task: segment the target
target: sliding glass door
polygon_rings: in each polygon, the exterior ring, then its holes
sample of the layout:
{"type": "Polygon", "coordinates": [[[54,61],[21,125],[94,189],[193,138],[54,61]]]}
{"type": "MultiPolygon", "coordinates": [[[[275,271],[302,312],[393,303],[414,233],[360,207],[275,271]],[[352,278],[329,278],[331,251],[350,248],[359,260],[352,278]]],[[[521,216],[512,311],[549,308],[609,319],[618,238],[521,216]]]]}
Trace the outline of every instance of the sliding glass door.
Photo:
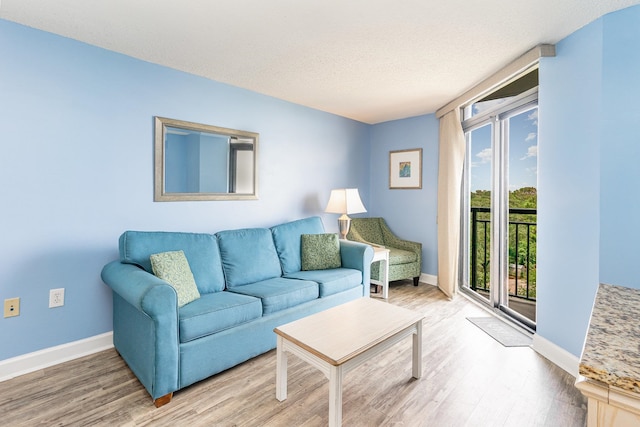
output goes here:
{"type": "Polygon", "coordinates": [[[465,113],[466,119],[463,123],[467,145],[463,190],[463,244],[461,268],[462,287],[482,302],[513,317],[530,328],[535,329],[536,289],[537,147],[537,90],[531,90],[518,96],[474,104],[465,113]]]}

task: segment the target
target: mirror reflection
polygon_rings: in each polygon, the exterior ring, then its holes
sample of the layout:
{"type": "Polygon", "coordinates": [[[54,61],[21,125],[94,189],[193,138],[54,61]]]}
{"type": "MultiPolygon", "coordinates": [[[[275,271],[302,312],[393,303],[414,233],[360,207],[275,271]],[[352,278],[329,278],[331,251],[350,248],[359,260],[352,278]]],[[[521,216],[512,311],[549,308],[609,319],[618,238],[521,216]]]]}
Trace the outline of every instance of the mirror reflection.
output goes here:
{"type": "Polygon", "coordinates": [[[164,118],[156,117],[155,142],[155,201],[203,200],[230,200],[257,199],[257,154],[258,134],[254,133],[164,118]]]}

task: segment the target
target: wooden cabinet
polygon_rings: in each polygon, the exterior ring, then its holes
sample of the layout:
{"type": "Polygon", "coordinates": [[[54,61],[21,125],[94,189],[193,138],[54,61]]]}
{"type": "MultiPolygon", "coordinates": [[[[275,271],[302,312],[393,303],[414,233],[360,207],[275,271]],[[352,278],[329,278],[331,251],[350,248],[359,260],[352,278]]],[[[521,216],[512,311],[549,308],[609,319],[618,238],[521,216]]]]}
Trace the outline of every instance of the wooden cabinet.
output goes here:
{"type": "Polygon", "coordinates": [[[579,367],[579,375],[575,385],[588,400],[588,427],[625,427],[640,426],[640,328],[637,320],[640,316],[640,290],[610,285],[600,284],[592,312],[588,331],[579,367]]]}
{"type": "Polygon", "coordinates": [[[640,394],[611,387],[607,384],[588,379],[579,375],[576,386],[588,400],[588,416],[587,427],[625,427],[640,426],[640,394]]]}

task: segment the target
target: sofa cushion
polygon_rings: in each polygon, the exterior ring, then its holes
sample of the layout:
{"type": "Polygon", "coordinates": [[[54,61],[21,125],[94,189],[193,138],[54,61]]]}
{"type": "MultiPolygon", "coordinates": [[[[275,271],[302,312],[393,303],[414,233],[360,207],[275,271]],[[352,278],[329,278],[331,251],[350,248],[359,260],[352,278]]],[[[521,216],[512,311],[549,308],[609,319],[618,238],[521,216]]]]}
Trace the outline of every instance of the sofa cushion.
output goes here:
{"type": "Polygon", "coordinates": [[[201,297],[200,296],[192,273],[187,260],[182,250],[159,253],[150,255],[150,260],[154,274],[168,283],[176,290],[178,307],[181,307],[201,297]]]}
{"type": "Polygon", "coordinates": [[[333,269],[308,271],[301,271],[288,274],[286,277],[296,279],[313,281],[319,283],[319,293],[320,297],[325,297],[331,295],[353,288],[362,286],[362,273],[358,270],[346,268],[337,268],[333,269]]]}
{"type": "Polygon", "coordinates": [[[253,228],[249,229],[228,230],[217,233],[222,263],[225,275],[227,288],[229,289],[281,276],[282,272],[279,260],[270,230],[265,228],[253,228]]]}
{"type": "Polygon", "coordinates": [[[318,283],[311,281],[291,279],[279,277],[258,282],[238,287],[231,288],[230,291],[261,298],[263,313],[265,315],[289,308],[318,298],[319,294],[319,287],[318,283]]]}
{"type": "Polygon", "coordinates": [[[260,299],[231,292],[224,291],[202,295],[200,299],[179,309],[179,340],[183,343],[227,329],[261,317],[262,313],[262,305],[260,299]]]}
{"type": "Polygon", "coordinates": [[[324,233],[324,227],[320,217],[315,216],[278,225],[271,228],[274,242],[282,267],[283,274],[285,274],[301,270],[301,234],[317,234],[324,233]]]}
{"type": "Polygon", "coordinates": [[[337,268],[341,267],[340,246],[337,234],[331,233],[325,233],[321,234],[303,234],[301,237],[301,270],[320,270],[337,268]]]}
{"type": "Polygon", "coordinates": [[[211,234],[168,232],[126,231],[120,236],[119,243],[120,258],[123,263],[138,265],[149,273],[153,273],[150,258],[151,254],[173,251],[182,250],[188,262],[200,294],[220,291],[224,289],[225,284],[218,246],[215,236],[211,234]]]}

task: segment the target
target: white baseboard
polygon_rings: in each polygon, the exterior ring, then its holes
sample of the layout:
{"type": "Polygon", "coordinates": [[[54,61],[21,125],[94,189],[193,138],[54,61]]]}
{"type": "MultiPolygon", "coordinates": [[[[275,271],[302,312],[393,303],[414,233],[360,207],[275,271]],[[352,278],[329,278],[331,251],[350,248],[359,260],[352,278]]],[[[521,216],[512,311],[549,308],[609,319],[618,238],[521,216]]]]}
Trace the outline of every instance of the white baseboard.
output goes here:
{"type": "Polygon", "coordinates": [[[419,281],[430,285],[437,286],[437,276],[435,275],[431,275],[423,273],[421,273],[419,281]]]}
{"type": "Polygon", "coordinates": [[[0,382],[71,360],[101,351],[108,349],[113,347],[113,332],[108,332],[103,334],[49,348],[8,359],[0,361],[0,382]]]}
{"type": "Polygon", "coordinates": [[[571,375],[577,378],[578,374],[579,361],[578,357],[537,334],[534,334],[532,348],[538,353],[549,360],[556,365],[564,370],[571,375]]]}

